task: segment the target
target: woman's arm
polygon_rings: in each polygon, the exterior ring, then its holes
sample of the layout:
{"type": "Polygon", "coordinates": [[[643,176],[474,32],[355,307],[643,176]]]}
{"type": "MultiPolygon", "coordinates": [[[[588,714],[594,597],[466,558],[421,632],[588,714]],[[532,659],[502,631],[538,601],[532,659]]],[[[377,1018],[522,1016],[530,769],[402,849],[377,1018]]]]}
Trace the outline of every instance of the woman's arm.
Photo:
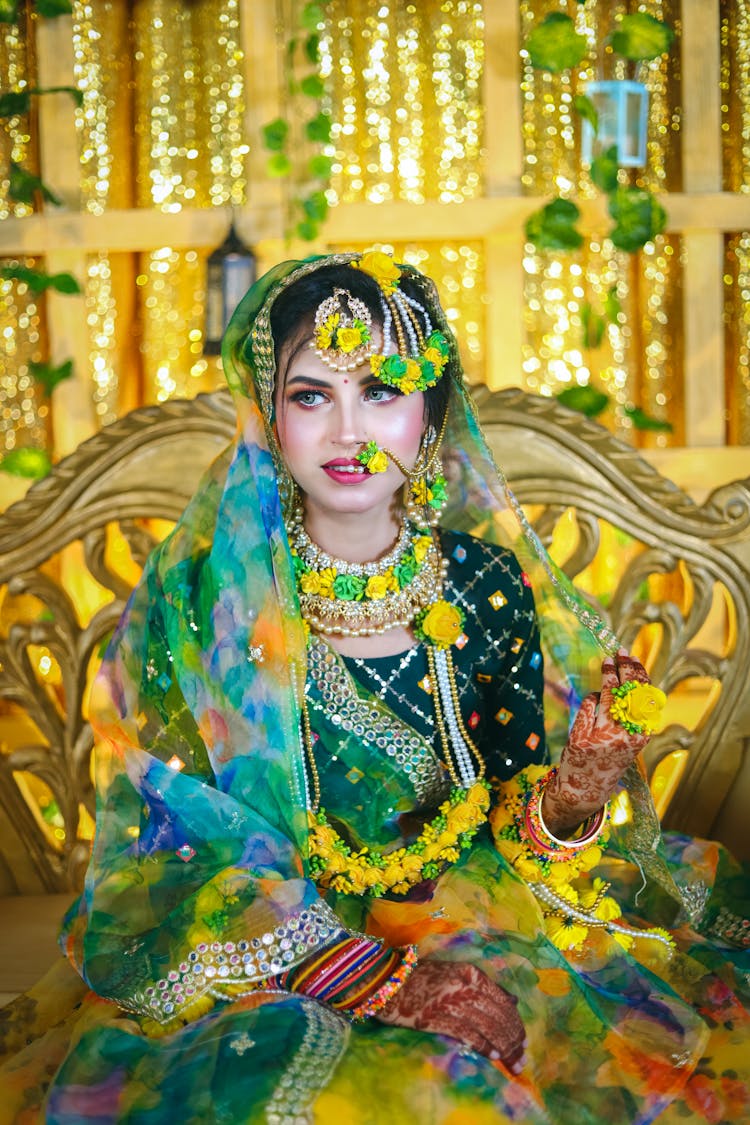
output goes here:
{"type": "Polygon", "coordinates": [[[575,720],[561,758],[559,769],[545,787],[542,803],[544,821],[553,835],[564,835],[600,809],[614,793],[622,776],[648,742],[648,734],[631,733],[613,719],[610,712],[614,699],[613,690],[627,682],[649,683],[649,677],[641,664],[621,648],[616,657],[607,657],[602,664],[602,686],[600,692],[591,694],[584,699],[575,720]]]}

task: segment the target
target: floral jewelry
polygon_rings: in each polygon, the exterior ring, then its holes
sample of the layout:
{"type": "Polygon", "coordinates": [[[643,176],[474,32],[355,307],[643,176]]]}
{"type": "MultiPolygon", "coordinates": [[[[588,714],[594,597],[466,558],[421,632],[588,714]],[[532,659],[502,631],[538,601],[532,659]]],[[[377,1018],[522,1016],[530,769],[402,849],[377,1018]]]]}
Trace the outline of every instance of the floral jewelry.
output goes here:
{"type": "Polygon", "coordinates": [[[354,370],[372,356],[372,317],[366,304],[346,290],[335,288],[332,296],[321,302],[316,311],[314,321],[314,335],[310,345],[322,361],[334,371],[354,370]]]}
{"type": "Polygon", "coordinates": [[[401,269],[386,253],[371,250],[352,264],[375,279],[381,289],[381,304],[383,315],[383,354],[370,354],[370,366],[373,373],[380,381],[399,390],[404,394],[423,391],[436,384],[441,377],[449,358],[448,340],[442,332],[433,330],[429,315],[423,305],[400,291],[401,269]]]}
{"type": "Polygon", "coordinates": [[[375,441],[370,440],[356,456],[356,460],[366,467],[369,473],[374,474],[386,472],[388,464],[388,454],[387,450],[381,450],[375,441]]]}
{"type": "Polygon", "coordinates": [[[609,711],[610,716],[630,734],[650,736],[660,730],[662,725],[662,712],[666,702],[666,696],[663,691],[649,683],[642,683],[635,681],[628,681],[611,690],[614,700],[609,711]]]}
{"type": "Polygon", "coordinates": [[[441,649],[448,648],[457,641],[462,632],[465,616],[464,612],[460,607],[441,598],[419,612],[414,619],[414,633],[418,640],[441,649]]]}
{"type": "Polygon", "coordinates": [[[658,927],[640,931],[620,922],[621,910],[615,900],[606,896],[610,884],[599,878],[590,879],[589,873],[600,861],[609,836],[605,812],[601,813],[601,824],[584,828],[581,837],[568,841],[559,841],[547,834],[539,820],[538,808],[546,784],[552,772],[545,766],[530,766],[499,787],[500,801],[489,816],[497,848],[540,900],[547,936],[558,949],[575,950],[582,948],[592,929],[605,929],[626,951],[638,937],[655,939],[672,950],[674,943],[668,932],[658,927]]]}
{"type": "Polygon", "coordinates": [[[342,893],[379,897],[386,893],[402,895],[424,880],[437,877],[448,864],[456,861],[486,819],[490,801],[489,784],[480,779],[468,789],[458,787],[453,789],[449,797],[439,808],[437,816],[425,826],[415,842],[386,854],[366,848],[353,852],[329,823],[324,809],[308,813],[310,832],[310,867],[312,876],[321,887],[329,887],[342,893]]]}
{"type": "Polygon", "coordinates": [[[331,558],[310,542],[300,519],[289,531],[290,545],[302,615],[311,627],[327,635],[365,636],[383,632],[393,628],[411,625],[419,611],[429,606],[435,598],[435,591],[440,589],[444,565],[432,535],[405,523],[394,548],[388,555],[374,563],[357,564],[331,558]]]}

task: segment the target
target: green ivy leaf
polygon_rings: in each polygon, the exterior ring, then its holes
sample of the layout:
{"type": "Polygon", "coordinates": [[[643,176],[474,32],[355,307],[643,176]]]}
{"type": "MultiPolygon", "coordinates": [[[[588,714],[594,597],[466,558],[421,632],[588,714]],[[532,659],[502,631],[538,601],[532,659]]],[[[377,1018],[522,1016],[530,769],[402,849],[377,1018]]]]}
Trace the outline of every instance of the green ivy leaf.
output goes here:
{"type": "Polygon", "coordinates": [[[18,91],[6,91],[0,95],[0,117],[6,117],[18,115],[22,115],[28,113],[30,106],[30,90],[18,91]]]}
{"type": "Polygon", "coordinates": [[[315,191],[303,201],[303,208],[308,218],[316,223],[320,223],[325,219],[329,209],[329,205],[324,191],[315,191]]]}
{"type": "Polygon", "coordinates": [[[589,385],[569,387],[555,395],[558,401],[570,409],[575,410],[589,417],[596,417],[606,408],[610,400],[607,394],[589,385]]]}
{"type": "Polygon", "coordinates": [[[36,0],[36,9],[38,14],[45,18],[54,18],[60,15],[72,13],[72,5],[71,0],[36,0]]]}
{"type": "Polygon", "coordinates": [[[307,138],[312,142],[327,143],[330,141],[331,133],[331,121],[328,115],[321,112],[306,123],[305,130],[307,138]]]}
{"type": "Polygon", "coordinates": [[[327,180],[331,176],[333,161],[330,157],[321,154],[317,154],[310,158],[308,165],[308,169],[311,175],[318,178],[327,180]]]}
{"type": "Polygon", "coordinates": [[[29,370],[34,379],[42,386],[46,397],[50,396],[58,384],[70,378],[73,373],[73,360],[69,359],[56,367],[50,364],[33,362],[29,364],[29,370]]]}
{"type": "Polygon", "coordinates": [[[306,40],[304,46],[305,55],[310,62],[314,64],[318,63],[320,58],[319,35],[315,34],[311,34],[306,40]]]}
{"type": "Polygon", "coordinates": [[[318,224],[309,218],[299,222],[296,227],[296,232],[299,237],[306,241],[312,241],[316,239],[318,234],[318,224]]]}
{"type": "Polygon", "coordinates": [[[263,142],[265,147],[271,151],[278,151],[282,150],[286,142],[289,130],[289,123],[282,118],[278,118],[265,125],[262,129],[263,142]]]}
{"type": "Polygon", "coordinates": [[[6,279],[19,281],[26,284],[32,292],[40,293],[50,288],[65,294],[78,294],[82,292],[77,281],[70,273],[60,273],[52,275],[22,266],[0,268],[0,276],[6,279]]]}
{"type": "Polygon", "coordinates": [[[325,91],[325,86],[323,81],[319,75],[307,75],[301,80],[300,85],[301,92],[306,96],[316,99],[322,97],[325,91]]]}
{"type": "Polygon", "coordinates": [[[23,447],[13,450],[6,454],[0,462],[0,470],[14,476],[35,480],[41,479],[48,475],[52,468],[50,456],[46,450],[34,447],[23,447]]]}
{"type": "Polygon", "coordinates": [[[673,432],[673,426],[670,422],[656,418],[646,413],[639,407],[625,407],[624,412],[631,420],[636,429],[646,431],[673,432]]]}
{"type": "Polygon", "coordinates": [[[525,224],[526,238],[539,249],[562,250],[571,250],[580,248],[583,243],[583,237],[573,226],[580,216],[580,212],[577,206],[569,200],[557,198],[539,210],[530,215],[525,224]]]}
{"type": "Polygon", "coordinates": [[[325,23],[325,14],[321,5],[317,3],[311,2],[306,4],[302,11],[300,18],[301,26],[306,30],[312,32],[316,31],[320,24],[325,23]]]}
{"type": "Polygon", "coordinates": [[[526,41],[525,46],[532,64],[536,68],[556,73],[579,64],[586,54],[587,44],[584,36],[576,32],[573,19],[559,12],[552,12],[531,32],[526,41]]]}
{"type": "Polygon", "coordinates": [[[573,101],[573,107],[582,119],[588,121],[595,136],[598,132],[598,112],[593,102],[588,96],[579,94],[574,96],[573,101]]]}
{"type": "Polygon", "coordinates": [[[35,192],[39,191],[45,201],[49,202],[56,206],[60,206],[62,202],[42,181],[39,177],[27,171],[12,160],[8,191],[9,196],[16,201],[33,204],[35,192]]]}
{"type": "Polygon", "coordinates": [[[581,307],[581,316],[583,332],[583,346],[588,349],[600,348],[606,327],[606,323],[604,317],[594,311],[589,302],[585,302],[581,307]]]}
{"type": "Polygon", "coordinates": [[[667,52],[670,48],[675,36],[674,30],[667,24],[644,12],[637,12],[623,17],[610,38],[612,49],[618,54],[628,59],[636,61],[653,59],[667,52]]]}
{"type": "Polygon", "coordinates": [[[618,181],[618,154],[617,145],[612,145],[592,161],[590,168],[590,175],[593,182],[599,189],[608,194],[616,190],[618,181]]]}
{"type": "Polygon", "coordinates": [[[0,0],[0,23],[16,23],[18,12],[18,0],[0,0]]]}
{"type": "Polygon", "coordinates": [[[83,105],[83,92],[76,87],[66,86],[58,86],[46,88],[32,88],[22,91],[7,91],[0,95],[0,118],[28,113],[30,106],[31,95],[41,95],[64,92],[70,94],[79,108],[83,105]]]}
{"type": "Polygon", "coordinates": [[[288,156],[281,152],[277,152],[268,158],[266,165],[266,170],[269,176],[273,178],[282,178],[289,175],[292,167],[291,162],[288,156]]]}
{"type": "Polygon", "coordinates": [[[616,224],[609,236],[617,248],[630,252],[634,252],[640,249],[666,227],[666,213],[653,194],[645,190],[632,187],[621,186],[610,196],[609,211],[616,224]]]}
{"type": "Polygon", "coordinates": [[[618,323],[622,309],[620,301],[617,294],[617,286],[613,284],[608,291],[604,304],[604,309],[605,315],[608,321],[613,324],[618,323]]]}

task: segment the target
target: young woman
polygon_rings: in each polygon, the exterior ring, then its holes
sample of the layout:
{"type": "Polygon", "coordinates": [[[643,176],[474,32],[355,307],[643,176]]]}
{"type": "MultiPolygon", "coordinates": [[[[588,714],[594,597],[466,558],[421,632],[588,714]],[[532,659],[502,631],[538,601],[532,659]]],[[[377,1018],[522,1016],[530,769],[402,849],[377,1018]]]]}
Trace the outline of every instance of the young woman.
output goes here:
{"type": "Polygon", "coordinates": [[[710,942],[710,929],[729,893],[735,915],[740,877],[722,855],[726,878],[709,899],[712,850],[695,842],[672,841],[669,867],[644,785],[632,763],[657,723],[662,694],[554,569],[506,488],[481,435],[462,380],[458,352],[431,282],[417,271],[374,252],[284,263],[254,285],[235,315],[224,346],[225,369],[239,408],[238,441],[214,464],[174,532],[150,559],[95,685],[98,805],[96,838],[84,896],[65,924],[65,950],[89,988],[79,1008],[5,1069],[22,1120],[56,1122],[501,1122],[548,1123],[737,1120],[748,1110],[746,978],[740,952],[710,942]],[[677,860],[686,848],[706,884],[702,917],[687,912],[680,887],[694,881],[677,860]],[[607,824],[607,801],[624,787],[633,815],[621,831],[607,824]]]}

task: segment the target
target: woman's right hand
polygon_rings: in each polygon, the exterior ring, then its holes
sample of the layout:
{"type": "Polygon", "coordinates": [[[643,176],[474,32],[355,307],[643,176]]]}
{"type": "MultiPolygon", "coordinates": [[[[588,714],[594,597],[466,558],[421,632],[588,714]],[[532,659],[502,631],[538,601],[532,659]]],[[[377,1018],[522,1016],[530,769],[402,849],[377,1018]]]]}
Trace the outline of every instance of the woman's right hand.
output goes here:
{"type": "Polygon", "coordinates": [[[416,966],[403,985],[376,1018],[388,1024],[449,1036],[463,1043],[471,1049],[491,1059],[499,1059],[515,1073],[519,1071],[526,1033],[517,1011],[517,999],[490,980],[482,971],[472,964],[443,961],[423,961],[416,966]]]}

